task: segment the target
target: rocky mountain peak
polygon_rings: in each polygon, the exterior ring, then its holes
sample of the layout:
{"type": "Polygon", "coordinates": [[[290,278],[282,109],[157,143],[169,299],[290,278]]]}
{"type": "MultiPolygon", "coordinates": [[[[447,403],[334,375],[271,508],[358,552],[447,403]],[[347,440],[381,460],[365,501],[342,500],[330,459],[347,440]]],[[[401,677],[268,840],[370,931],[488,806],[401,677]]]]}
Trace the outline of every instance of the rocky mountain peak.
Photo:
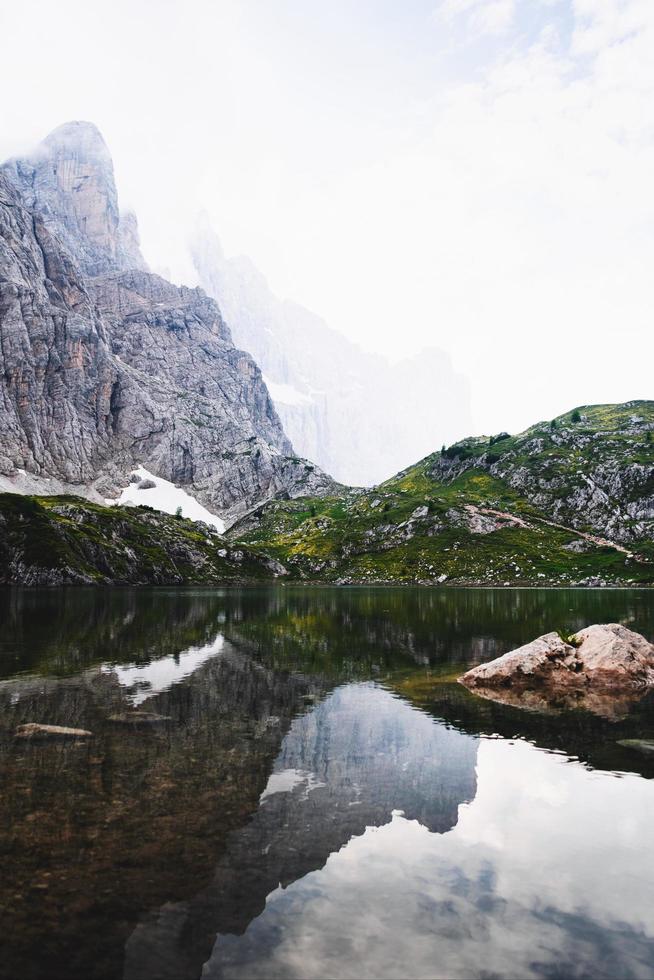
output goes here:
{"type": "Polygon", "coordinates": [[[29,158],[11,160],[0,171],[0,489],[23,492],[84,494],[98,500],[118,498],[140,465],[156,477],[186,488],[186,493],[226,521],[266,499],[333,491],[334,482],[314,465],[297,457],[276,413],[259,368],[248,354],[236,348],[218,305],[201,290],[177,286],[148,271],[139,252],[135,216],[120,216],[111,158],[98,129],[87,123],[70,123],[54,131],[29,158]]]}
{"type": "Polygon", "coordinates": [[[40,214],[48,231],[56,236],[76,261],[84,275],[94,276],[136,268],[145,270],[147,266],[140,252],[136,217],[132,214],[120,215],[111,155],[99,130],[92,122],[72,121],[60,126],[50,133],[29,157],[8,161],[4,166],[14,183],[18,185],[28,206],[40,214]]]}
{"type": "Polygon", "coordinates": [[[81,120],[73,120],[62,124],[50,132],[41,142],[40,147],[66,156],[70,156],[89,161],[94,160],[105,163],[112,169],[111,157],[107,146],[98,127],[92,122],[81,120]]]}

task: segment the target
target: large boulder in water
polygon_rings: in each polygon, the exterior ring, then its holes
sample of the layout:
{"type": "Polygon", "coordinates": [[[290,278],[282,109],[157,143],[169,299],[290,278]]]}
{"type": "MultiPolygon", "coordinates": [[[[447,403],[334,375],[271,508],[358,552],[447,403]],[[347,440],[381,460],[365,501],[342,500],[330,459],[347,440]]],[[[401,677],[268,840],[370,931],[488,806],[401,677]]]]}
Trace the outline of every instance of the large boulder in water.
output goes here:
{"type": "Polygon", "coordinates": [[[470,689],[483,693],[483,689],[497,691],[513,689],[517,692],[540,691],[546,697],[577,691],[619,695],[644,693],[654,686],[654,646],[641,635],[619,624],[591,625],[566,640],[554,632],[546,634],[529,643],[490,662],[473,668],[460,678],[461,683],[470,689]]]}

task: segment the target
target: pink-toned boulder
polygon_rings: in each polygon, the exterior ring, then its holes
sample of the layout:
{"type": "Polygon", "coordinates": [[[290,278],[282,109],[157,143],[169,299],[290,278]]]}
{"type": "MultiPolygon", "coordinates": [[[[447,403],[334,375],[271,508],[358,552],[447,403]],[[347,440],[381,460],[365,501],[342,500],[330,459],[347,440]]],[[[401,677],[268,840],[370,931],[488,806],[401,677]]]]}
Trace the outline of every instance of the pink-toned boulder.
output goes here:
{"type": "Polygon", "coordinates": [[[619,624],[591,625],[569,638],[572,642],[565,642],[556,632],[548,633],[525,645],[490,662],[473,668],[460,678],[461,683],[472,690],[512,688],[521,691],[542,691],[545,696],[554,696],[574,690],[621,695],[629,693],[641,694],[654,685],[654,646],[641,635],[619,624]]]}

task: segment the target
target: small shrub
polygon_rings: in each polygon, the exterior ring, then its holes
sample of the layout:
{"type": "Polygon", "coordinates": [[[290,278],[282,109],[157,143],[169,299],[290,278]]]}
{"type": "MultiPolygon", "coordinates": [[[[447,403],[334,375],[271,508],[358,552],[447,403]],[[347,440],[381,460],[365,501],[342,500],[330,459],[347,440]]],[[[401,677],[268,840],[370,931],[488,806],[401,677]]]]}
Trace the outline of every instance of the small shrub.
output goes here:
{"type": "Polygon", "coordinates": [[[183,515],[182,509],[181,505],[177,507],[175,512],[175,516],[177,519],[181,519],[183,515]]]}
{"type": "Polygon", "coordinates": [[[575,409],[571,414],[570,418],[572,423],[577,423],[581,422],[581,414],[579,409],[575,409]]]}
{"type": "Polygon", "coordinates": [[[463,460],[471,458],[473,454],[469,448],[456,445],[446,448],[443,455],[450,460],[456,459],[463,460]]]}
{"type": "Polygon", "coordinates": [[[561,640],[565,643],[572,646],[576,647],[580,646],[580,641],[576,637],[575,633],[569,633],[562,628],[557,628],[556,632],[557,632],[561,640]]]}
{"type": "Polygon", "coordinates": [[[511,438],[510,433],[504,431],[494,436],[490,437],[489,442],[490,447],[501,441],[511,438]]]}

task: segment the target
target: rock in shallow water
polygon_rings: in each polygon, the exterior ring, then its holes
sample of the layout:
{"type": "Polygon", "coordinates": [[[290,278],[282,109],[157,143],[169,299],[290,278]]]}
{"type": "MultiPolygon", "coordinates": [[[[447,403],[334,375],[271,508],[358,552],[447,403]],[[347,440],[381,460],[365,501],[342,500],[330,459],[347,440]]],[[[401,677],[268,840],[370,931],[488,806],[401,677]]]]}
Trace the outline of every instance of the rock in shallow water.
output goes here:
{"type": "Polygon", "coordinates": [[[621,695],[630,693],[641,694],[654,686],[654,646],[642,636],[619,624],[591,625],[569,638],[572,642],[566,642],[556,632],[548,633],[527,644],[492,661],[474,668],[460,678],[461,683],[472,690],[513,688],[522,691],[540,691],[546,696],[556,696],[575,690],[621,695]]]}
{"type": "Polygon", "coordinates": [[[14,737],[21,738],[51,739],[66,738],[85,738],[92,737],[93,732],[86,730],[63,726],[34,723],[28,723],[18,726],[14,737]]]}

